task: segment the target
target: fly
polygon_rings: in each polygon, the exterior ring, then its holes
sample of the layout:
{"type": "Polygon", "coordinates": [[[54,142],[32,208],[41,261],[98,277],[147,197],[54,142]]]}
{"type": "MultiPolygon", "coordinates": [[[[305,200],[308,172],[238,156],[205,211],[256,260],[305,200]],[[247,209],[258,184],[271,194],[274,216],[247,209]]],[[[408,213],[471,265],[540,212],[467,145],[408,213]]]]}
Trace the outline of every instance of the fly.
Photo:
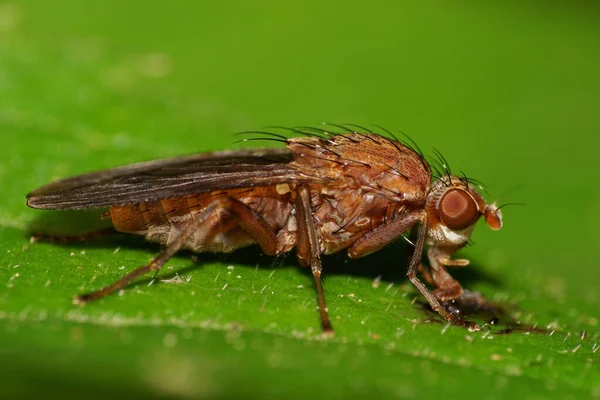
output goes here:
{"type": "MultiPolygon", "coordinates": [[[[306,127],[291,130],[305,136],[291,138],[268,131],[265,139],[283,142],[286,148],[213,152],[135,164],[63,179],[34,190],[27,197],[27,204],[32,208],[56,210],[106,209],[115,231],[145,236],[147,240],[167,245],[151,262],[130,272],[112,284],[93,292],[76,296],[74,302],[81,304],[106,296],[125,287],[137,278],[151,271],[157,271],[181,249],[197,252],[229,252],[253,244],[257,244],[265,255],[275,256],[295,249],[300,264],[311,269],[315,281],[321,322],[324,333],[333,333],[323,292],[321,256],[345,250],[350,258],[358,258],[377,251],[412,230],[416,234],[415,249],[409,264],[407,276],[433,309],[449,322],[479,331],[479,326],[447,310],[442,303],[460,298],[464,289],[447,271],[447,267],[468,265],[469,260],[452,258],[453,254],[467,243],[477,221],[482,217],[490,228],[496,230],[502,227],[502,213],[495,203],[488,204],[465,176],[452,175],[441,155],[444,173],[434,177],[431,167],[416,146],[369,130],[356,130],[348,124],[340,134],[306,127]],[[423,248],[427,251],[428,265],[422,263],[423,248]],[[433,290],[429,289],[417,276],[418,271],[433,290]]],[[[97,236],[97,231],[76,237],[37,236],[56,241],[81,240],[97,236]]]]}

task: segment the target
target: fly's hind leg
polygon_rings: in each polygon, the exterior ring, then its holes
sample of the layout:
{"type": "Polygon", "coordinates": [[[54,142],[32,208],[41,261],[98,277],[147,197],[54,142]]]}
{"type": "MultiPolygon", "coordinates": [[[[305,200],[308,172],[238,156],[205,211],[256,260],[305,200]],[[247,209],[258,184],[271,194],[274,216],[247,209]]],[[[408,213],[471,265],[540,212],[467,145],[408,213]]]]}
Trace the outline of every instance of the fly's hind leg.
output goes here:
{"type": "MultiPolygon", "coordinates": [[[[260,246],[266,255],[276,255],[276,234],[263,219],[252,211],[249,207],[237,200],[228,197],[224,197],[213,202],[196,215],[181,231],[177,237],[158,255],[147,264],[138,268],[127,274],[112,284],[94,292],[76,296],[73,303],[80,304],[106,296],[125,287],[139,277],[153,271],[157,271],[184,246],[189,237],[198,231],[203,231],[209,234],[214,225],[208,222],[215,211],[221,210],[235,217],[238,223],[260,246]]],[[[218,224],[218,217],[214,223],[218,224]]]]}
{"type": "Polygon", "coordinates": [[[113,235],[118,233],[113,227],[106,228],[74,235],[57,235],[41,233],[32,233],[30,239],[31,243],[40,242],[46,242],[64,244],[81,242],[99,239],[104,237],[113,235]]]}

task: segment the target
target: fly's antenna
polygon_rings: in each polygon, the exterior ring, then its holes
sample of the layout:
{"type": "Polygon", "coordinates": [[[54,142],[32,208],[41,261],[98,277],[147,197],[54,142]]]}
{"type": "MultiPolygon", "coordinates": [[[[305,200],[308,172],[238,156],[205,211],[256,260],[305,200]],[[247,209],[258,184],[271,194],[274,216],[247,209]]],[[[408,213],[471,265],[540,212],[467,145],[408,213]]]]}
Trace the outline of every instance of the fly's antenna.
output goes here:
{"type": "Polygon", "coordinates": [[[498,195],[498,199],[502,199],[507,197],[507,196],[516,192],[520,190],[524,187],[524,184],[523,183],[519,183],[514,185],[513,186],[506,190],[499,196],[498,195]]]}
{"type": "Polygon", "coordinates": [[[497,207],[497,211],[498,210],[507,206],[524,206],[527,204],[525,203],[511,202],[509,203],[505,203],[497,207]]]}

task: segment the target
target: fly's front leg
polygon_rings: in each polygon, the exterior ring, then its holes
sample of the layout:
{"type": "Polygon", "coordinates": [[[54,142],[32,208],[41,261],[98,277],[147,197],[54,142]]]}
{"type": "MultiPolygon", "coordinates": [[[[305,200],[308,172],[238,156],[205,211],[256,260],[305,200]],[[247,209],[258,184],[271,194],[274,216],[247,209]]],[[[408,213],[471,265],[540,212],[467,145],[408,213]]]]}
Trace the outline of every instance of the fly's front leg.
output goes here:
{"type": "MultiPolygon", "coordinates": [[[[426,217],[421,223],[419,234],[412,260],[409,266],[408,277],[411,282],[422,294],[426,298],[432,309],[440,314],[446,320],[455,324],[467,327],[470,331],[478,331],[481,329],[478,324],[473,322],[464,320],[455,315],[452,314],[443,307],[437,297],[430,292],[417,277],[417,270],[421,262],[421,257],[426,236],[427,228],[426,217]]],[[[432,277],[435,281],[435,268],[431,268],[433,275],[432,277]]]]}
{"type": "Polygon", "coordinates": [[[420,211],[412,211],[392,219],[388,219],[384,224],[380,225],[374,229],[368,231],[349,248],[348,252],[349,258],[358,258],[372,253],[381,249],[400,237],[424,218],[424,212],[420,211]]]}
{"type": "Polygon", "coordinates": [[[434,296],[417,277],[417,271],[421,266],[421,259],[426,231],[426,216],[424,211],[416,210],[390,220],[374,229],[365,233],[363,237],[354,243],[352,247],[348,250],[348,255],[352,258],[357,258],[374,252],[384,247],[392,242],[412,228],[419,222],[421,222],[420,228],[417,232],[417,238],[414,251],[410,261],[408,272],[408,278],[413,285],[417,288],[426,299],[433,309],[449,321],[453,321],[454,317],[445,310],[434,296]]]}
{"type": "MultiPolygon", "coordinates": [[[[422,261],[417,268],[418,271],[425,280],[429,285],[435,285],[433,278],[429,269],[422,261]]],[[[418,226],[414,225],[411,230],[409,235],[410,241],[408,242],[414,245],[418,237],[418,226]]],[[[409,264],[411,260],[411,256],[408,256],[409,253],[407,251],[407,261],[409,264]]]]}
{"type": "MultiPolygon", "coordinates": [[[[73,300],[77,305],[106,296],[125,287],[140,276],[152,271],[157,271],[184,246],[188,238],[198,231],[204,231],[208,235],[214,226],[207,222],[215,211],[220,210],[224,211],[235,217],[239,226],[247,232],[260,246],[266,255],[276,255],[276,234],[263,219],[252,211],[248,206],[233,198],[225,197],[214,201],[199,213],[186,225],[175,239],[157,256],[148,264],[138,268],[127,274],[113,284],[94,292],[78,296],[73,300]]],[[[213,223],[218,224],[218,217],[213,223]]]]}
{"type": "Polygon", "coordinates": [[[462,288],[461,284],[457,281],[447,272],[446,267],[463,267],[469,264],[469,260],[465,259],[452,259],[450,255],[458,249],[454,248],[448,248],[430,247],[428,251],[428,256],[430,261],[432,274],[433,284],[436,288],[433,292],[434,296],[440,301],[444,303],[448,303],[447,306],[459,312],[466,310],[469,312],[485,312],[493,314],[498,314],[499,312],[497,307],[488,301],[485,297],[478,293],[466,291],[462,288]]]}
{"type": "Polygon", "coordinates": [[[468,265],[468,260],[460,259],[454,260],[450,258],[451,253],[454,251],[433,246],[428,249],[428,255],[433,283],[437,287],[433,292],[436,298],[443,302],[449,301],[459,298],[463,293],[463,289],[459,282],[454,279],[446,270],[446,266],[464,266],[468,265]]]}
{"type": "Polygon", "coordinates": [[[322,266],[320,256],[320,249],[316,230],[313,218],[310,200],[310,191],[307,185],[302,185],[297,188],[296,205],[296,209],[298,225],[297,251],[299,263],[304,266],[310,266],[316,285],[319,309],[323,332],[326,334],[333,334],[333,329],[329,318],[321,281],[322,266]]]}
{"type": "Polygon", "coordinates": [[[431,273],[428,267],[421,262],[420,262],[418,268],[417,266],[417,270],[428,284],[433,285],[435,285],[435,283],[431,273]]]}
{"type": "Polygon", "coordinates": [[[421,259],[427,231],[427,222],[425,212],[417,210],[388,221],[384,224],[373,230],[368,232],[351,247],[348,252],[349,256],[353,258],[365,255],[380,249],[393,241],[410,229],[417,223],[420,222],[415,248],[409,266],[407,276],[410,281],[419,291],[425,298],[434,311],[440,314],[444,319],[455,324],[468,327],[471,330],[480,330],[478,325],[469,321],[465,321],[451,314],[442,306],[440,302],[417,277],[417,272],[421,264],[421,259]]]}

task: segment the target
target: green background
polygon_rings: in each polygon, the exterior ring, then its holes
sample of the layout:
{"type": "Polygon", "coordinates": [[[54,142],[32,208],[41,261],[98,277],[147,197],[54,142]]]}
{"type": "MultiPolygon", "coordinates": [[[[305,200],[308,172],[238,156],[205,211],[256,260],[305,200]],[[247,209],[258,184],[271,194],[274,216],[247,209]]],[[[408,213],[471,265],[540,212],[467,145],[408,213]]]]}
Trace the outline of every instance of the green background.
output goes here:
{"type": "Polygon", "coordinates": [[[361,1],[75,1],[0,2],[0,382],[1,397],[54,395],[66,398],[119,396],[240,398],[372,397],[411,398],[428,396],[497,398],[600,397],[598,240],[600,236],[600,187],[596,182],[600,124],[600,12],[593,2],[516,1],[512,2],[361,1]],[[125,236],[77,245],[29,244],[27,232],[33,228],[63,230],[96,226],[97,213],[49,213],[26,208],[24,194],[51,179],[132,162],[215,149],[243,148],[233,133],[273,125],[317,125],[322,121],[378,124],[409,133],[424,150],[441,149],[453,167],[486,182],[490,199],[527,204],[504,209],[505,228],[495,233],[481,225],[474,234],[475,245],[462,252],[473,264],[456,274],[466,286],[504,304],[513,304],[512,312],[521,323],[549,329],[546,333],[497,334],[501,327],[477,333],[435,322],[414,303],[416,292],[403,278],[406,267],[401,243],[354,263],[341,256],[325,259],[325,290],[337,335],[326,341],[320,335],[312,277],[297,266],[293,256],[274,262],[253,248],[227,257],[206,255],[195,264],[187,253],[175,257],[150,288],[147,279],[122,293],[80,308],[69,303],[73,294],[103,286],[134,267],[146,263],[160,248],[125,236]]]}

